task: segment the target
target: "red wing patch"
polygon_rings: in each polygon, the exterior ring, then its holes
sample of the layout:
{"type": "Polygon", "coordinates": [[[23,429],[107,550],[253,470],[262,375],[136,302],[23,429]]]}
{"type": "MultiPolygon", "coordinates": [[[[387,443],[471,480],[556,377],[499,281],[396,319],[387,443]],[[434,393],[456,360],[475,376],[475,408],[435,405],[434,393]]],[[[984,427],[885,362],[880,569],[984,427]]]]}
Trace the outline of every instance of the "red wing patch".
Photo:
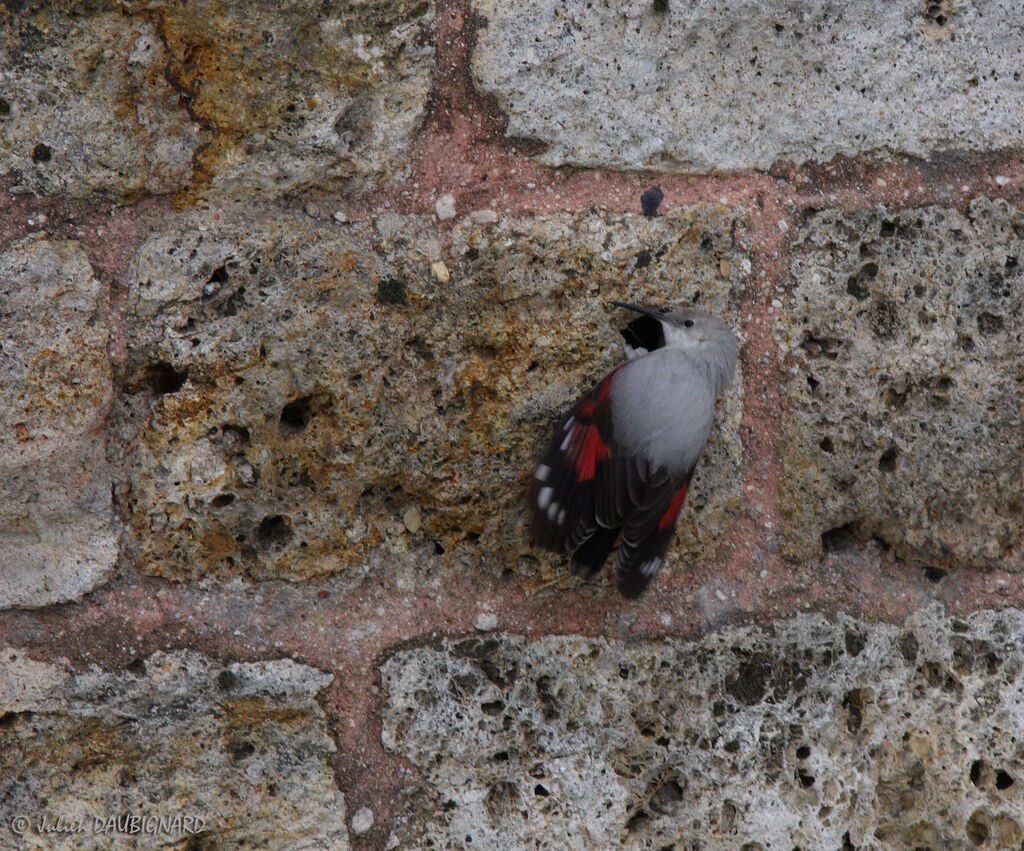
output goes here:
{"type": "Polygon", "coordinates": [[[579,482],[587,482],[593,480],[596,474],[597,466],[611,455],[611,449],[601,436],[598,422],[608,423],[609,411],[613,375],[622,367],[620,366],[607,375],[592,392],[581,400],[575,412],[575,421],[565,443],[566,457],[571,460],[579,482]]]}
{"type": "Polygon", "coordinates": [[[609,446],[603,442],[596,424],[585,425],[575,424],[570,440],[569,456],[573,458],[573,465],[576,471],[578,480],[584,482],[594,479],[598,464],[609,457],[611,453],[609,446]]]}
{"type": "Polygon", "coordinates": [[[688,491],[688,481],[682,485],[682,486],[675,494],[666,511],[659,521],[657,528],[659,532],[669,529],[673,527],[680,512],[688,491]]]}

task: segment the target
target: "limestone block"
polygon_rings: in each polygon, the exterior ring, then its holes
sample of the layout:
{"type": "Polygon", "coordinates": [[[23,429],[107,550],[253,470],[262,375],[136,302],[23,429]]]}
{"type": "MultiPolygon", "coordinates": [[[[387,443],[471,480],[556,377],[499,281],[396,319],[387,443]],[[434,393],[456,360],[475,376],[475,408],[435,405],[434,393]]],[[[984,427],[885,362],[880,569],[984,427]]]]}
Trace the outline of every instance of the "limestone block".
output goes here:
{"type": "Polygon", "coordinates": [[[144,193],[163,194],[180,190],[191,181],[193,156],[211,135],[194,121],[163,74],[170,59],[154,22],[123,15],[121,4],[95,4],[79,15],[47,2],[9,5],[0,16],[0,175],[26,190],[41,195],[65,195],[81,199],[130,199],[144,193]]]}
{"type": "Polygon", "coordinates": [[[28,826],[16,847],[28,849],[95,849],[180,846],[195,843],[229,849],[279,846],[293,849],[348,848],[344,801],[327,760],[335,748],[315,696],[331,682],[331,676],[287,660],[223,665],[192,652],[157,653],[118,672],[95,668],[75,673],[64,662],[37,663],[18,651],[7,649],[0,651],[0,820],[7,842],[15,816],[28,817],[28,826]],[[59,823],[82,829],[48,834],[40,825],[59,823]],[[124,817],[138,816],[135,833],[124,817]]]}
{"type": "Polygon", "coordinates": [[[726,169],[767,168],[777,161],[821,161],[883,150],[919,156],[947,149],[988,150],[1022,145],[1024,43],[1020,37],[1020,7],[1014,0],[979,0],[973,3],[855,0],[808,3],[797,0],[691,0],[596,2],[474,0],[474,10],[485,19],[471,62],[475,85],[496,99],[508,116],[507,135],[541,141],[543,163],[706,172],[726,169]]]}
{"type": "Polygon", "coordinates": [[[424,115],[433,64],[433,4],[427,0],[375,0],[324,6],[296,0],[258,4],[244,0],[181,0],[161,6],[160,27],[171,57],[167,76],[188,100],[192,114],[213,133],[210,143],[197,152],[197,179],[192,194],[235,198],[276,197],[302,191],[334,192],[341,188],[359,189],[401,173],[410,142],[424,115]]]}
{"type": "MultiPolygon", "coordinates": [[[[478,562],[483,556],[534,577],[539,571],[524,531],[526,483],[559,415],[624,355],[619,331],[628,317],[606,303],[611,298],[658,304],[696,301],[737,324],[734,303],[749,270],[742,217],[719,207],[694,207],[654,219],[594,211],[475,224],[467,217],[448,238],[426,217],[385,215],[372,222],[340,223],[232,208],[191,214],[148,239],[133,262],[129,311],[133,334],[126,379],[129,410],[122,439],[135,562],[145,571],[178,578],[208,574],[300,578],[339,571],[378,551],[401,554],[422,546],[478,562]],[[442,281],[430,269],[442,259],[450,275],[442,281]]],[[[676,557],[713,557],[741,509],[741,449],[738,432],[742,393],[739,380],[720,407],[720,425],[691,491],[676,557]]],[[[544,559],[540,574],[567,577],[559,559],[544,559]]]]}
{"type": "Polygon", "coordinates": [[[940,566],[980,565],[1024,569],[1024,353],[1024,212],[1005,203],[979,198],[964,215],[949,208],[931,207],[900,212],[881,208],[850,214],[828,211],[812,214],[796,237],[789,294],[775,328],[783,358],[788,409],[779,436],[784,468],[779,494],[787,551],[799,559],[852,539],[876,537],[902,557],[940,566]]]}
{"type": "Polygon", "coordinates": [[[104,423],[112,401],[112,373],[107,351],[106,294],[78,243],[35,235],[8,246],[0,254],[0,554],[0,607],[35,606],[76,599],[102,581],[112,569],[118,554],[111,500],[111,473],[105,456],[104,423]]]}
{"type": "Polygon", "coordinates": [[[182,203],[204,196],[277,197],[295,192],[366,188],[400,173],[412,137],[422,121],[433,63],[433,5],[425,0],[347,4],[330,11],[307,3],[183,2],[152,5],[120,3],[72,4],[26,3],[0,17],[0,173],[28,192],[88,199],[131,199],[145,193],[179,193],[182,203]]]}
{"type": "Polygon", "coordinates": [[[391,847],[529,848],[805,848],[1018,847],[1024,839],[1024,764],[1020,752],[1024,615],[1018,610],[980,612],[963,621],[931,608],[914,615],[904,627],[806,615],[776,622],[770,628],[734,627],[696,641],[625,642],[558,636],[534,638],[495,634],[398,652],[381,667],[385,694],[382,740],[387,748],[411,761],[423,775],[424,789],[408,797],[407,818],[397,826],[391,847]]]}

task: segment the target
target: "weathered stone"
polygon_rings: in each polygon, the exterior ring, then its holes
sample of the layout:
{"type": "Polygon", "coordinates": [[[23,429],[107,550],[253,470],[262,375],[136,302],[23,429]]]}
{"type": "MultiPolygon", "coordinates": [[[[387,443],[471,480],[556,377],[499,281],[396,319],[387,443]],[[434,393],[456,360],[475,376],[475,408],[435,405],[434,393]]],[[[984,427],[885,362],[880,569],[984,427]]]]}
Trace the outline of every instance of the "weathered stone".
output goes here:
{"type": "Polygon", "coordinates": [[[565,3],[560,0],[528,0],[522,3],[474,0],[474,9],[485,18],[471,63],[476,85],[496,98],[508,116],[507,135],[538,140],[547,146],[540,158],[544,163],[705,171],[767,167],[780,160],[803,162],[884,150],[920,156],[947,149],[987,150],[1022,145],[1024,43],[1020,38],[1020,7],[1014,0],[980,0],[974,3],[850,0],[821,2],[726,0],[565,3]]]}
{"type": "Polygon", "coordinates": [[[102,581],[113,567],[117,553],[111,497],[111,475],[105,456],[103,425],[112,400],[112,373],[107,351],[106,294],[83,252],[75,242],[50,240],[41,235],[23,239],[0,252],[0,507],[0,607],[35,606],[76,599],[102,581]]]}
{"type": "Polygon", "coordinates": [[[169,58],[154,22],[124,15],[125,4],[97,4],[68,11],[51,2],[7,5],[0,14],[0,176],[6,176],[12,183],[40,195],[64,195],[80,199],[129,198],[144,193],[161,194],[179,191],[192,179],[192,156],[210,137],[191,117],[163,75],[169,58]]]}
{"type": "Polygon", "coordinates": [[[302,191],[336,192],[339,188],[358,189],[390,177],[405,165],[405,153],[423,118],[433,65],[433,4],[427,0],[368,0],[358,3],[312,4],[295,0],[262,4],[236,0],[182,0],[160,6],[160,30],[171,55],[168,76],[189,101],[192,114],[213,133],[210,143],[197,152],[198,178],[193,193],[233,198],[274,197],[302,191]]]}
{"type": "Polygon", "coordinates": [[[827,211],[812,215],[796,238],[791,291],[775,328],[784,361],[787,409],[779,439],[785,472],[779,490],[788,552],[799,559],[844,544],[844,540],[877,536],[901,556],[940,566],[985,565],[1024,570],[1024,392],[1021,342],[1024,322],[1024,213],[1004,202],[973,201],[966,216],[939,206],[901,212],[878,208],[854,214],[827,211]]]}
{"type": "Polygon", "coordinates": [[[161,3],[156,11],[140,4],[30,4],[0,15],[0,174],[32,192],[89,199],[186,192],[183,201],[201,196],[274,197],[302,191],[359,189],[394,176],[423,117],[433,62],[433,6],[426,0],[345,4],[333,9],[298,3],[204,2],[161,3]]]}
{"type": "MultiPolygon", "coordinates": [[[[433,541],[437,550],[477,559],[484,553],[530,575],[538,572],[523,528],[525,485],[555,420],[579,394],[624,356],[616,327],[626,320],[606,304],[610,297],[658,304],[695,300],[730,319],[747,270],[742,219],[722,208],[696,207],[654,219],[593,211],[456,227],[449,237],[426,218],[394,215],[344,225],[284,215],[255,216],[232,209],[193,214],[147,240],[132,265],[130,307],[135,334],[126,381],[130,394],[124,442],[128,447],[125,502],[131,516],[135,561],[146,571],[179,578],[207,574],[302,578],[362,562],[381,546],[394,553],[433,541]],[[451,274],[446,283],[431,274],[431,262],[442,256],[451,274]],[[720,258],[728,258],[732,279],[719,278],[720,258]]],[[[684,559],[714,557],[741,507],[738,381],[722,404],[722,423],[695,480],[676,553],[684,559]]]]}
{"type": "Polygon", "coordinates": [[[0,822],[7,837],[15,816],[27,816],[29,825],[16,847],[28,849],[77,848],[135,848],[143,836],[147,848],[193,842],[230,849],[278,846],[300,849],[348,848],[344,799],[335,787],[327,756],[335,750],[315,695],[330,683],[331,676],[287,660],[223,666],[191,652],[157,653],[119,673],[97,669],[76,673],[59,663],[37,663],[16,650],[0,650],[0,822]],[[57,825],[60,818],[65,825],[82,825],[82,832],[46,833],[43,824],[57,825]],[[107,820],[132,816],[144,819],[133,834],[127,821],[120,829],[107,820]],[[175,816],[192,820],[175,824],[175,816]]]}
{"type": "Polygon", "coordinates": [[[396,828],[393,847],[552,848],[672,847],[735,848],[971,848],[987,838],[991,847],[1018,847],[1024,838],[1024,762],[1020,755],[1024,613],[983,611],[961,622],[933,609],[916,614],[905,627],[866,623],[841,615],[837,623],[806,615],[775,623],[771,629],[736,627],[695,642],[673,640],[645,643],[564,637],[491,636],[399,652],[383,665],[383,743],[419,768],[427,788],[408,798],[407,819],[396,828]]]}

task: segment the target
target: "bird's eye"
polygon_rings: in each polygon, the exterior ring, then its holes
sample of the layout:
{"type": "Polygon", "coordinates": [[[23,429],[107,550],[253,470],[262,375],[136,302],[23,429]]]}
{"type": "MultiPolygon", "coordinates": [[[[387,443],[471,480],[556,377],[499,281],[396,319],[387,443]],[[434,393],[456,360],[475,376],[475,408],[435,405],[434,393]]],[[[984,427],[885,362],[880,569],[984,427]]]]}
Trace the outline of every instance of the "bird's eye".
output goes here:
{"type": "Polygon", "coordinates": [[[683,323],[685,327],[693,327],[695,323],[693,319],[686,319],[683,323]]]}

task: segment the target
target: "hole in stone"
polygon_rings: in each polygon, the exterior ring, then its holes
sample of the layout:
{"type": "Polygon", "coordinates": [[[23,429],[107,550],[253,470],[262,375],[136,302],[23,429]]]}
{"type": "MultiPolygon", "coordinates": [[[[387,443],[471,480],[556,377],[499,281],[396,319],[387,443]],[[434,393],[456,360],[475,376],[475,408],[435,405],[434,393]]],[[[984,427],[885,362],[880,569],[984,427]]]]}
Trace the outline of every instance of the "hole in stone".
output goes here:
{"type": "Polygon", "coordinates": [[[225,265],[221,265],[213,271],[203,288],[203,296],[209,297],[215,294],[222,284],[226,283],[229,279],[228,273],[225,265]]]}
{"type": "Polygon", "coordinates": [[[649,802],[653,810],[661,814],[669,814],[674,810],[676,805],[683,799],[684,791],[683,787],[674,780],[668,780],[656,788],[649,802]]]}
{"type": "Polygon", "coordinates": [[[969,774],[971,782],[975,787],[979,787],[982,771],[984,767],[984,762],[981,760],[975,760],[971,766],[969,774]]]}
{"type": "Polygon", "coordinates": [[[939,582],[946,576],[945,572],[939,568],[934,566],[925,566],[924,571],[925,577],[932,582],[939,582]]]}
{"type": "Polygon", "coordinates": [[[855,689],[847,692],[843,699],[842,704],[843,708],[847,710],[848,714],[846,724],[847,730],[852,733],[857,733],[861,727],[863,720],[863,713],[865,698],[870,696],[866,689],[855,689]]]}
{"type": "Polygon", "coordinates": [[[225,437],[244,445],[248,445],[251,440],[250,432],[247,427],[233,424],[222,424],[221,430],[225,437]]]}
{"type": "Polygon", "coordinates": [[[829,437],[825,437],[820,441],[819,445],[822,450],[828,453],[832,453],[834,450],[834,446],[832,441],[829,437]]]}
{"type": "Polygon", "coordinates": [[[976,810],[971,816],[966,826],[966,832],[967,836],[972,843],[977,846],[983,845],[989,838],[990,832],[986,815],[982,810],[976,810]]]}
{"type": "Polygon", "coordinates": [[[235,500],[235,495],[231,493],[224,493],[218,495],[212,499],[210,505],[215,508],[222,508],[232,504],[235,500]]]}
{"type": "Polygon", "coordinates": [[[880,225],[879,233],[883,237],[890,237],[894,235],[896,231],[896,226],[894,222],[887,220],[880,225]]]}
{"type": "Polygon", "coordinates": [[[306,396],[293,400],[284,406],[280,415],[280,430],[283,435],[289,436],[297,434],[305,430],[313,415],[312,408],[312,396],[306,396]]]}
{"type": "Polygon", "coordinates": [[[546,787],[541,784],[537,784],[534,788],[534,794],[539,797],[546,797],[550,795],[549,791],[546,787]]]}
{"type": "Polygon", "coordinates": [[[378,282],[376,297],[377,301],[382,304],[399,305],[408,305],[408,300],[406,286],[404,282],[396,278],[390,277],[378,282]]]}
{"type": "Polygon", "coordinates": [[[258,525],[256,529],[256,542],[264,548],[282,547],[291,539],[294,533],[288,519],[281,515],[266,516],[258,525]]]}
{"type": "Polygon", "coordinates": [[[141,380],[142,385],[139,389],[145,388],[158,395],[163,395],[179,391],[188,379],[188,371],[177,371],[170,363],[163,361],[147,365],[141,380]]]}
{"type": "Polygon", "coordinates": [[[10,115],[11,109],[9,102],[2,98],[0,98],[0,118],[4,118],[10,115]]]}
{"type": "Polygon", "coordinates": [[[847,654],[856,658],[866,645],[866,639],[864,633],[856,629],[850,628],[845,632],[844,639],[844,644],[847,654]]]}
{"type": "Polygon", "coordinates": [[[221,690],[228,691],[232,689],[238,684],[238,676],[228,669],[225,669],[218,674],[217,681],[217,685],[221,690]]]}
{"type": "Polygon", "coordinates": [[[52,157],[52,151],[50,147],[43,143],[39,143],[33,148],[31,156],[32,160],[37,163],[42,163],[49,162],[52,157]]]}
{"type": "Polygon", "coordinates": [[[977,324],[979,332],[987,336],[994,334],[1000,331],[1004,328],[1004,322],[1003,317],[986,312],[982,312],[977,318],[977,324]]]}
{"type": "Polygon", "coordinates": [[[807,381],[808,385],[812,393],[815,392],[820,385],[820,382],[811,375],[807,375],[807,381]]]}
{"type": "Polygon", "coordinates": [[[252,755],[255,751],[255,747],[252,743],[244,741],[237,741],[229,744],[228,749],[234,761],[241,761],[252,755]]]}
{"type": "Polygon", "coordinates": [[[492,760],[495,762],[505,762],[509,761],[509,756],[508,752],[504,751],[497,753],[493,755],[492,760]]]}
{"type": "Polygon", "coordinates": [[[800,783],[803,788],[808,788],[814,785],[815,781],[815,777],[802,768],[797,770],[797,776],[800,783]]]}
{"type": "Polygon", "coordinates": [[[1014,784],[1014,780],[1005,770],[999,770],[996,775],[995,784],[997,789],[1002,790],[1008,788],[1014,784]]]}
{"type": "Polygon", "coordinates": [[[639,811],[629,819],[626,825],[627,832],[636,832],[640,830],[649,823],[650,819],[649,815],[643,811],[639,811]]]}
{"type": "Polygon", "coordinates": [[[134,660],[126,666],[126,670],[137,676],[145,676],[147,672],[147,668],[143,659],[139,658],[134,660]]]}
{"type": "Polygon", "coordinates": [[[866,299],[870,293],[868,289],[857,276],[851,276],[848,280],[846,289],[848,293],[859,301],[866,299]]]}
{"type": "Polygon", "coordinates": [[[853,540],[854,526],[851,522],[850,523],[828,530],[821,535],[821,543],[823,551],[828,552],[838,552],[849,548],[852,544],[853,540]]]}
{"type": "Polygon", "coordinates": [[[481,704],[481,710],[485,715],[492,716],[499,715],[504,709],[504,702],[500,700],[497,700],[481,704]]]}
{"type": "Polygon", "coordinates": [[[437,541],[433,541],[433,544],[435,555],[441,555],[445,553],[445,548],[441,544],[441,543],[437,541]]]}
{"type": "Polygon", "coordinates": [[[797,758],[802,760],[808,758],[811,754],[811,748],[806,745],[801,745],[796,751],[797,758]]]}
{"type": "Polygon", "coordinates": [[[883,453],[878,462],[878,469],[883,472],[892,472],[895,468],[899,450],[895,447],[890,447],[883,453]]]}

